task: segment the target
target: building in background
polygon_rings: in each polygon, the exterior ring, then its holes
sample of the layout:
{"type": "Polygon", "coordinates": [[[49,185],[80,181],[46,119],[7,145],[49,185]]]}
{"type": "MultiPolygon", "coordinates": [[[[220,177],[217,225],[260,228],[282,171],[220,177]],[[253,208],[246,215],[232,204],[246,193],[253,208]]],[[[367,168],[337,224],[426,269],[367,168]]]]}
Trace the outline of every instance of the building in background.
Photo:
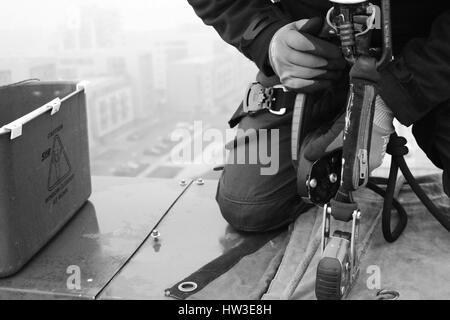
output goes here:
{"type": "Polygon", "coordinates": [[[35,30],[23,29],[2,36],[10,46],[0,52],[0,85],[32,78],[51,81],[60,80],[88,80],[93,87],[88,87],[88,108],[91,130],[91,146],[102,146],[109,136],[124,129],[136,127],[138,123],[149,123],[157,118],[171,119],[175,113],[190,114],[184,119],[201,118],[201,114],[231,113],[239,103],[249,82],[256,72],[256,67],[233,48],[222,41],[213,30],[205,27],[201,24],[185,25],[172,28],[168,25],[156,31],[135,30],[131,31],[123,29],[120,9],[113,5],[89,1],[68,6],[66,15],[58,15],[59,27],[49,32],[40,33],[35,30]],[[126,117],[117,120],[113,114],[115,110],[126,117]],[[125,94],[127,103],[118,102],[125,94]]]}
{"type": "Polygon", "coordinates": [[[147,52],[151,57],[151,61],[147,60],[147,66],[146,77],[151,75],[152,94],[153,106],[161,110],[165,110],[168,98],[168,86],[171,85],[168,80],[168,68],[171,63],[185,59],[189,56],[189,44],[190,39],[185,39],[181,34],[171,30],[169,31],[165,30],[156,32],[134,32],[126,34],[123,47],[133,51],[142,53],[147,52]]]}
{"type": "Polygon", "coordinates": [[[86,50],[112,48],[116,47],[122,40],[122,26],[120,12],[118,9],[112,6],[100,6],[97,4],[79,4],[67,8],[66,19],[61,30],[61,46],[63,50],[86,50]]]}
{"type": "Polygon", "coordinates": [[[253,81],[257,69],[251,64],[245,58],[235,54],[236,53],[226,47],[225,50],[215,51],[211,51],[208,56],[196,56],[173,62],[169,64],[167,74],[169,85],[167,89],[168,95],[168,108],[175,111],[184,113],[193,112],[199,115],[207,113],[218,114],[226,114],[230,115],[237,107],[242,99],[249,82],[253,81]]]}
{"type": "Polygon", "coordinates": [[[86,95],[87,97],[89,131],[90,139],[93,143],[101,141],[110,134],[132,123],[135,117],[132,101],[132,88],[127,78],[107,77],[90,79],[86,95]]]}
{"type": "Polygon", "coordinates": [[[145,119],[155,112],[157,103],[153,79],[153,72],[152,53],[147,51],[140,51],[128,49],[112,48],[111,49],[66,51],[60,53],[57,62],[57,73],[60,80],[89,80],[93,78],[102,77],[121,78],[126,77],[129,81],[128,85],[132,88],[132,92],[134,113],[138,119],[145,119]]]}
{"type": "Polygon", "coordinates": [[[0,85],[4,85],[21,81],[28,79],[39,79],[45,81],[55,80],[57,77],[56,59],[49,57],[37,57],[29,58],[25,57],[5,58],[0,58],[0,85]]]}
{"type": "Polygon", "coordinates": [[[170,40],[160,41],[156,42],[151,49],[154,53],[154,59],[153,63],[154,67],[154,74],[155,88],[162,93],[165,94],[167,93],[169,83],[167,77],[167,69],[169,64],[185,59],[188,55],[188,45],[186,41],[180,40],[170,40]]]}

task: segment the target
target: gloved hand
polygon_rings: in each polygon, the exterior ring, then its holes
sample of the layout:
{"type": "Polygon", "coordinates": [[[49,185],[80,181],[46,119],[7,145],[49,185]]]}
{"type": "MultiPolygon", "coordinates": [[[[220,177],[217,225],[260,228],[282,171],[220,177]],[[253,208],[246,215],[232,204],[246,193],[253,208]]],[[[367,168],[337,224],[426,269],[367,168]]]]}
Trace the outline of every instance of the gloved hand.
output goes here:
{"type": "Polygon", "coordinates": [[[269,57],[270,63],[274,71],[279,77],[282,83],[287,89],[303,93],[309,93],[319,91],[330,86],[333,80],[337,80],[341,76],[341,72],[346,66],[346,62],[342,55],[338,46],[317,37],[323,26],[323,21],[320,17],[319,18],[305,19],[288,24],[277,31],[272,38],[269,48],[269,57]]]}
{"type": "MultiPolygon", "coordinates": [[[[389,141],[390,135],[394,132],[393,119],[393,113],[386,105],[379,95],[376,98],[370,150],[369,161],[369,172],[371,172],[381,165],[386,152],[386,148],[389,141]]],[[[343,131],[345,124],[345,112],[330,126],[320,128],[305,138],[303,145],[303,154],[306,159],[313,162],[321,158],[327,153],[343,146],[343,131]]]]}

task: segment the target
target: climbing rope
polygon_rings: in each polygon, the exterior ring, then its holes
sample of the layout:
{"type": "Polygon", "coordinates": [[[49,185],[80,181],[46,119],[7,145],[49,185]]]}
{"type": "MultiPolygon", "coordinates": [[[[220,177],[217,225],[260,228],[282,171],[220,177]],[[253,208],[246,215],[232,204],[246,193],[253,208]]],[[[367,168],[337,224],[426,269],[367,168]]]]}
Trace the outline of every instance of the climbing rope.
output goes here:
{"type": "Polygon", "coordinates": [[[413,191],[429,211],[441,224],[445,228],[450,232],[450,223],[425,193],[412,174],[404,158],[409,151],[406,145],[407,141],[404,137],[398,136],[395,132],[390,136],[390,141],[387,147],[387,153],[392,156],[389,177],[386,179],[374,177],[369,180],[367,187],[381,196],[385,199],[383,206],[382,217],[382,229],[385,240],[392,243],[397,240],[404,230],[407,224],[408,217],[405,209],[394,197],[394,192],[397,181],[397,177],[399,168],[413,191]],[[399,221],[393,231],[391,228],[392,213],[392,207],[396,208],[398,215],[399,221]],[[386,190],[381,189],[378,185],[387,185],[386,190]]]}

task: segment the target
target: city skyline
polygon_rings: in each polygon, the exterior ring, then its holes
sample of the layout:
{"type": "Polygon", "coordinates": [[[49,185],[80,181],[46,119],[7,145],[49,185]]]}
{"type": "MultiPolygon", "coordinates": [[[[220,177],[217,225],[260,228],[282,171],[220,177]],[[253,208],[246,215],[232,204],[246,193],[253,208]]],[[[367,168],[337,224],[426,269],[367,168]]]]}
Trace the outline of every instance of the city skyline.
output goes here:
{"type": "MultiPolygon", "coordinates": [[[[27,0],[19,0],[0,12],[0,40],[6,44],[0,54],[0,86],[33,78],[45,81],[87,80],[90,84],[87,91],[88,127],[92,172],[99,175],[160,176],[172,177],[177,174],[194,174],[189,165],[184,168],[168,163],[167,154],[174,145],[168,138],[180,123],[199,119],[220,128],[225,127],[227,119],[239,104],[249,81],[253,81],[257,67],[235,49],[223,42],[211,27],[205,26],[185,0],[156,1],[131,0],[126,5],[124,1],[87,0],[72,2],[65,0],[44,0],[38,4],[27,0]]],[[[212,170],[206,166],[195,170],[212,170]]]]}

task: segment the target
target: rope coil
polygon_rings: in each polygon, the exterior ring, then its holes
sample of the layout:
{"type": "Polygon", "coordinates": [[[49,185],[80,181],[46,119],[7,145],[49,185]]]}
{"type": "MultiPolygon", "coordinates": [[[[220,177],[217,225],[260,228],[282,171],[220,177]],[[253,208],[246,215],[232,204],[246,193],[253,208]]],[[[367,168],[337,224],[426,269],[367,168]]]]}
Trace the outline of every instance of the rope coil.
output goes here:
{"type": "Polygon", "coordinates": [[[406,138],[399,136],[395,133],[390,136],[390,141],[387,147],[387,153],[392,156],[389,177],[388,179],[376,178],[371,178],[367,187],[381,196],[385,199],[383,206],[382,219],[382,229],[385,240],[392,243],[398,239],[406,227],[408,218],[406,211],[397,199],[394,198],[394,192],[397,181],[397,177],[399,168],[413,191],[432,215],[437,219],[444,228],[450,231],[450,223],[430,199],[413,176],[404,158],[409,152],[406,138]],[[393,231],[391,230],[392,210],[392,206],[397,210],[399,221],[393,231]],[[388,185],[385,191],[377,185],[382,184],[388,185]]]}

